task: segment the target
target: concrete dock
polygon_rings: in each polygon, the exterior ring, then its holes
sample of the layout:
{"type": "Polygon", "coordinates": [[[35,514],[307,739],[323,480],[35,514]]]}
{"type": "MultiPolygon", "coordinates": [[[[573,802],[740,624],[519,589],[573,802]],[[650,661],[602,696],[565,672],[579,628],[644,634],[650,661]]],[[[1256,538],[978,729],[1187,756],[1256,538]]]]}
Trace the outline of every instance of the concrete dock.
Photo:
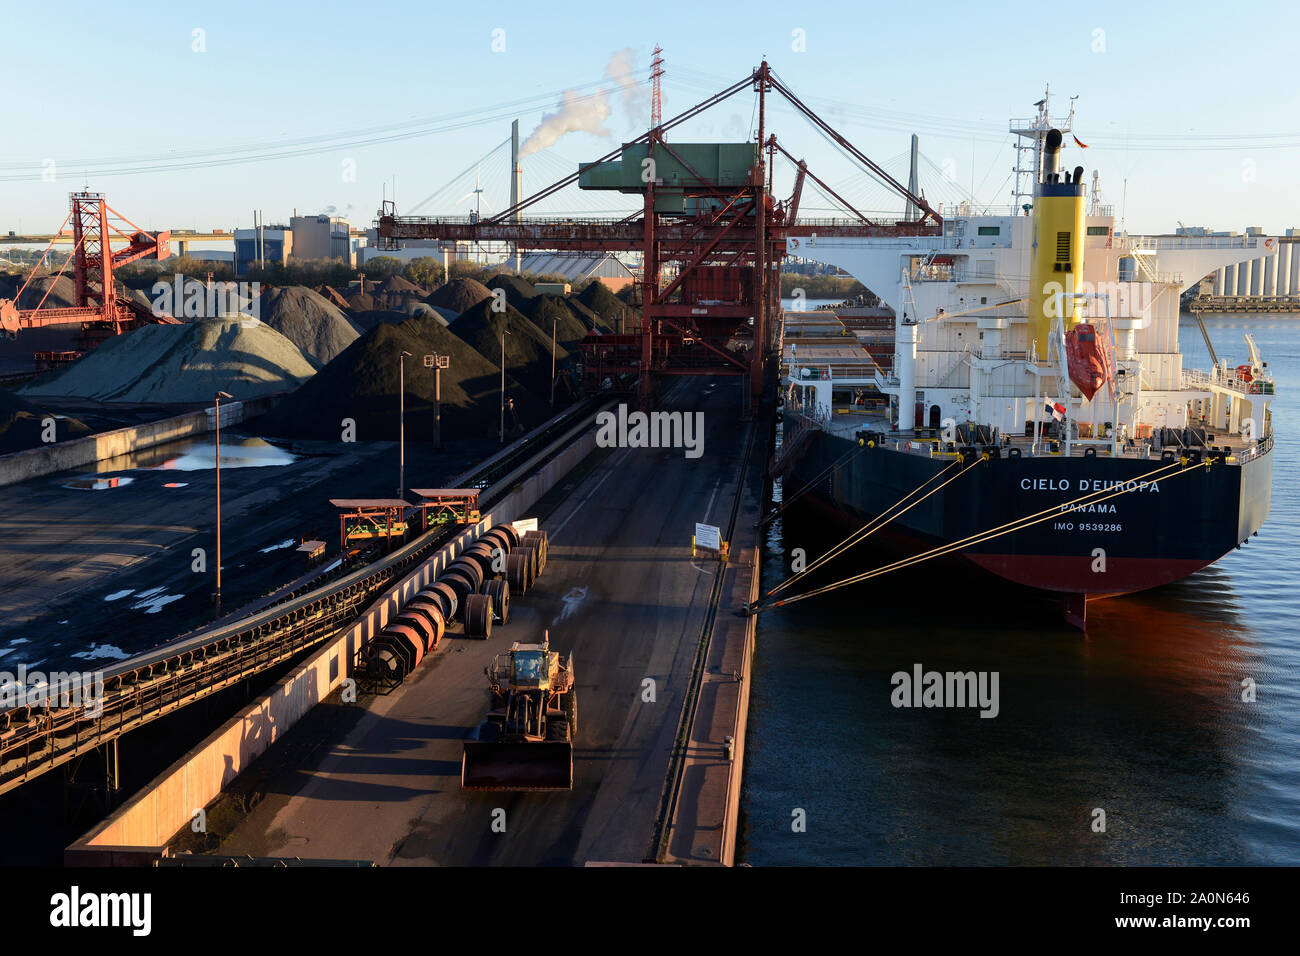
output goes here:
{"type": "MultiPolygon", "coordinates": [[[[664,407],[704,411],[704,455],[687,459],[682,448],[621,448],[597,451],[531,510],[550,534],[550,564],[533,591],[512,598],[512,619],[485,643],[454,634],[398,690],[372,701],[363,716],[300,762],[278,768],[267,781],[264,798],[224,842],[220,853],[367,860],[394,865],[642,863],[651,854],[690,677],[715,593],[716,561],[691,557],[690,542],[696,521],[726,527],[736,499],[747,429],[739,426],[736,389],[690,381],[664,407]],[[579,698],[579,730],[575,744],[575,785],[571,793],[462,793],[459,778],[462,742],[481,722],[488,702],[483,667],[512,641],[539,641],[546,629],[554,648],[574,654],[579,698]]],[[[716,811],[692,809],[694,801],[717,801],[716,781],[738,779],[739,768],[717,764],[721,748],[696,744],[690,751],[676,810],[682,834],[700,823],[717,830],[716,811]],[[702,759],[715,767],[706,786],[704,766],[688,763],[702,759]]],[[[714,627],[714,649],[731,657],[708,664],[714,672],[734,666],[748,626],[726,606],[725,634],[714,627]]],[[[750,535],[762,492],[751,460],[736,523],[750,535]]],[[[721,702],[712,687],[700,714],[733,714],[720,724],[734,727],[737,698],[721,702]]],[[[731,601],[739,585],[728,584],[720,592],[731,601]]]]}

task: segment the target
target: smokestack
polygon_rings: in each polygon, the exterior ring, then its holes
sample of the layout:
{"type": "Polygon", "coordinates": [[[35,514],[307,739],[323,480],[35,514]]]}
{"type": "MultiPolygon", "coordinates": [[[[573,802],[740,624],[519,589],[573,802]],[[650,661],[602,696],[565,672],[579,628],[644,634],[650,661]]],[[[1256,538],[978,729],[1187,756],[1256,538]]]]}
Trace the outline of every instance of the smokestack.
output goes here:
{"type": "Polygon", "coordinates": [[[1059,166],[1059,155],[1062,142],[1062,134],[1059,129],[1053,128],[1048,131],[1046,137],[1043,158],[1043,169],[1042,182],[1056,182],[1059,166]]]}
{"type": "MultiPolygon", "coordinates": [[[[511,146],[511,187],[510,202],[512,208],[518,204],[522,197],[522,171],[520,157],[519,122],[517,118],[512,123],[511,146]]],[[[521,257],[518,244],[514,243],[514,266],[516,274],[520,273],[521,265],[521,257]]],[[[520,215],[517,210],[513,216],[515,223],[520,222],[520,215]]]]}
{"type": "MultiPolygon", "coordinates": [[[[917,134],[912,134],[911,141],[910,163],[908,185],[908,192],[914,196],[919,194],[918,169],[918,138],[917,134]]],[[[910,221],[920,219],[920,209],[909,197],[907,204],[904,219],[910,221]]]]}

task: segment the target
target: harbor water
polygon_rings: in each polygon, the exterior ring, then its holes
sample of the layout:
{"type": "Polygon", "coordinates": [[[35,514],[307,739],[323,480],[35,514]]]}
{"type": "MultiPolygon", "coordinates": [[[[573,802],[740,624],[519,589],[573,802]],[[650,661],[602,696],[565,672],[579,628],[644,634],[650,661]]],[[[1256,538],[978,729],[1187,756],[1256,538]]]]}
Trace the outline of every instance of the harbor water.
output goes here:
{"type": "MultiPolygon", "coordinates": [[[[767,612],[760,616],[745,761],[741,860],[756,865],[1299,865],[1300,854],[1300,572],[1293,542],[1300,531],[1300,498],[1294,478],[1300,468],[1300,317],[1246,316],[1206,319],[1216,350],[1234,366],[1249,359],[1241,334],[1252,332],[1277,381],[1272,506],[1261,534],[1211,567],[1163,589],[1090,603],[1088,636],[1064,628],[1052,603],[935,565],[923,565],[767,612]],[[919,666],[925,671],[982,671],[998,674],[998,713],[982,719],[978,709],[894,707],[892,676],[919,666]]],[[[840,538],[806,512],[794,508],[770,525],[765,540],[764,589],[788,577],[793,548],[815,557],[840,538]]],[[[1185,368],[1211,365],[1195,321],[1184,315],[1179,334],[1185,368]]],[[[855,568],[885,564],[862,545],[855,568]]]]}

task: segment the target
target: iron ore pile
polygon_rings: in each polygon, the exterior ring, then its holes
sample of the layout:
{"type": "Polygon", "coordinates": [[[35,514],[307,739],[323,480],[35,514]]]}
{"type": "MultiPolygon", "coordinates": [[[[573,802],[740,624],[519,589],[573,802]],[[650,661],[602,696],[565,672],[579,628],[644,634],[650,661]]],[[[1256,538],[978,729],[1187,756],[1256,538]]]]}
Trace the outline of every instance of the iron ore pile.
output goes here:
{"type": "MultiPolygon", "coordinates": [[[[432,437],[436,372],[424,365],[424,355],[436,354],[449,358],[449,367],[441,371],[441,418],[443,439],[481,438],[496,434],[500,422],[500,369],[435,317],[416,317],[399,324],[382,323],[371,329],[313,377],[259,420],[256,427],[267,434],[306,439],[341,440],[350,419],[355,441],[397,441],[399,390],[402,379],[401,353],[406,350],[404,381],[406,438],[411,441],[432,437]]],[[[549,406],[507,373],[506,397],[514,402],[514,415],[507,418],[507,430],[533,427],[548,418],[549,406]]]]}
{"type": "Polygon", "coordinates": [[[109,339],[76,361],[18,389],[22,397],[47,396],[74,397],[121,403],[208,403],[219,389],[240,400],[291,390],[311,378],[317,369],[298,346],[266,324],[231,319],[201,319],[178,325],[148,325],[109,339]]]}
{"type": "MultiPolygon", "coordinates": [[[[561,376],[560,400],[571,394],[565,370],[577,357],[578,343],[593,329],[615,328],[628,306],[597,282],[577,295],[544,294],[522,277],[503,272],[486,284],[469,277],[456,278],[430,291],[397,275],[359,291],[297,285],[263,288],[256,321],[231,317],[186,320],[177,325],[147,325],[111,338],[79,359],[20,386],[0,409],[0,436],[6,449],[28,441],[31,422],[40,420],[40,397],[110,403],[209,404],[218,389],[242,400],[274,394],[283,398],[251,427],[287,438],[339,440],[349,420],[355,441],[397,439],[401,352],[405,351],[406,437],[433,436],[434,354],[450,363],[441,373],[441,435],[447,439],[495,437],[500,421],[503,338],[508,433],[532,428],[551,415],[552,363],[561,376]]],[[[52,330],[28,329],[8,350],[24,354],[30,370],[33,350],[77,349],[80,326],[52,330]]],[[[22,300],[30,308],[49,290],[49,304],[68,305],[75,292],[68,278],[34,280],[22,300]]],[[[62,419],[59,440],[86,428],[80,423],[62,419]]]]}

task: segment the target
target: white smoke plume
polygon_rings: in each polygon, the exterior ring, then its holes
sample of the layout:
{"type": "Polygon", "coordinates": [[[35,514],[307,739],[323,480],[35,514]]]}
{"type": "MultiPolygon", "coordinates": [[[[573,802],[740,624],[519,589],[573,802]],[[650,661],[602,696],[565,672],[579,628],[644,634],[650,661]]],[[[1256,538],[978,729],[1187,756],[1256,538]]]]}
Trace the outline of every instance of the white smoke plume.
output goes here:
{"type": "Polygon", "coordinates": [[[609,137],[612,133],[602,124],[611,114],[607,91],[602,91],[584,96],[573,90],[565,90],[555,112],[544,114],[542,121],[521,145],[520,156],[525,157],[552,145],[562,136],[571,132],[586,132],[596,136],[609,137]]]}
{"type": "Polygon", "coordinates": [[[605,71],[605,77],[615,82],[622,92],[623,104],[629,122],[636,127],[648,126],[650,94],[645,85],[637,80],[640,73],[643,78],[646,71],[639,68],[635,58],[635,52],[630,46],[613,53],[605,71]]]}
{"type": "Polygon", "coordinates": [[[555,112],[545,114],[541,122],[521,145],[520,156],[527,156],[552,145],[565,134],[580,131],[603,137],[613,135],[603,124],[612,114],[609,97],[616,92],[621,92],[622,104],[630,124],[638,129],[648,125],[649,90],[635,75],[638,71],[634,50],[630,47],[614,52],[605,68],[604,77],[612,82],[617,89],[608,89],[584,96],[573,90],[565,90],[555,112]]]}

